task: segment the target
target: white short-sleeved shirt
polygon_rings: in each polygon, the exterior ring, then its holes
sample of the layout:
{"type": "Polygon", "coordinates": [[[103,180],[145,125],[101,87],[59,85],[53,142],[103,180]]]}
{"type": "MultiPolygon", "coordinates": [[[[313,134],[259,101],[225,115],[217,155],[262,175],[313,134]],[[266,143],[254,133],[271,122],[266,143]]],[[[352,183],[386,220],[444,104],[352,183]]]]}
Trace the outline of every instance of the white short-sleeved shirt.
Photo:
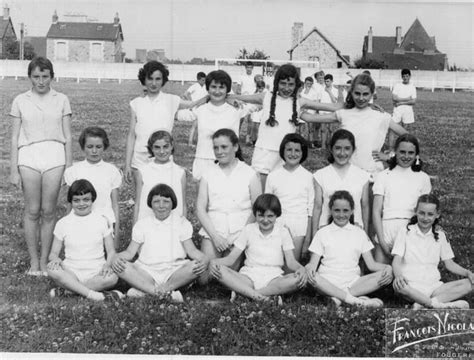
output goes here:
{"type": "MultiPolygon", "coordinates": [[[[323,93],[322,91],[320,102],[323,103],[328,104],[332,104],[333,102],[330,96],[327,92],[325,88],[324,87],[323,93]]],[[[339,96],[339,92],[337,88],[333,87],[332,87],[330,91],[335,98],[337,103],[337,101],[339,96]]],[[[326,114],[331,112],[321,111],[320,112],[322,114],[326,114]]]]}
{"type": "Polygon", "coordinates": [[[431,193],[431,185],[429,176],[422,171],[414,172],[411,168],[403,168],[397,165],[391,170],[387,169],[381,172],[377,177],[373,187],[373,191],[374,195],[379,195],[384,196],[383,207],[383,219],[387,219],[404,218],[409,219],[413,216],[417,201],[420,195],[431,193]]]}
{"type": "Polygon", "coordinates": [[[165,130],[171,133],[173,128],[175,114],[178,110],[181,99],[176,95],[168,94],[160,91],[160,93],[154,98],[150,98],[149,96],[137,97],[130,102],[131,109],[136,114],[136,121],[135,132],[136,138],[135,143],[134,152],[148,152],[146,147],[149,136],[154,132],[158,130],[165,130]]]}
{"type": "Polygon", "coordinates": [[[183,208],[185,205],[182,200],[183,196],[182,189],[182,179],[185,174],[185,170],[180,166],[170,160],[170,161],[164,164],[159,164],[152,161],[140,167],[139,169],[143,182],[140,200],[138,219],[141,219],[150,216],[154,216],[152,209],[148,207],[147,202],[148,194],[153,187],[161,183],[169,186],[174,190],[178,203],[176,209],[172,210],[180,216],[183,215],[183,208]]]}
{"type": "Polygon", "coordinates": [[[331,223],[317,231],[308,250],[322,257],[320,266],[318,272],[322,275],[328,274],[332,276],[336,274],[349,277],[356,275],[360,275],[359,260],[362,254],[371,250],[373,246],[363,229],[351,224],[341,227],[331,223]]]}
{"type": "Polygon", "coordinates": [[[158,220],[155,216],[150,216],[139,220],[134,226],[132,230],[132,241],[141,245],[137,262],[147,265],[155,265],[163,263],[174,262],[178,260],[185,259],[187,255],[182,243],[192,238],[192,225],[188,220],[181,216],[172,213],[169,217],[162,221],[158,220]]]}
{"type": "Polygon", "coordinates": [[[322,85],[317,82],[315,82],[312,87],[316,93],[317,99],[319,101],[321,101],[322,96],[325,91],[325,85],[322,85]]]}
{"type": "Polygon", "coordinates": [[[241,94],[243,95],[254,94],[256,90],[256,85],[254,80],[254,76],[253,74],[249,75],[245,74],[241,75],[239,79],[238,83],[241,87],[241,94]]]}
{"type": "MultiPolygon", "coordinates": [[[[296,126],[290,120],[292,119],[293,111],[293,97],[285,98],[276,95],[275,112],[275,118],[278,123],[273,126],[267,125],[266,122],[270,115],[270,106],[272,94],[273,93],[269,92],[265,94],[263,103],[262,116],[257,141],[254,146],[273,151],[278,151],[282,140],[287,134],[296,132],[296,126]]],[[[300,107],[299,102],[297,99],[296,109],[299,113],[300,107]]],[[[299,119],[299,114],[297,116],[299,119]]]]}
{"type": "Polygon", "coordinates": [[[272,232],[266,236],[262,234],[257,223],[252,223],[245,226],[238,238],[234,243],[234,246],[245,252],[246,259],[244,265],[252,267],[259,266],[276,266],[281,267],[285,264],[284,251],[293,250],[294,246],[293,241],[289,232],[285,227],[275,224],[272,232]]]}
{"type": "Polygon", "coordinates": [[[211,159],[215,159],[213,148],[212,136],[218,129],[227,128],[233,130],[238,136],[239,132],[240,120],[242,116],[242,112],[229,104],[225,103],[217,107],[209,102],[193,110],[197,118],[197,122],[198,136],[196,150],[196,158],[211,159]]]}
{"type": "Polygon", "coordinates": [[[85,216],[79,216],[72,212],[59,220],[56,225],[54,231],[54,236],[64,243],[65,260],[76,262],[87,261],[95,261],[105,259],[104,244],[104,238],[112,233],[108,225],[106,217],[96,212],[92,211],[91,213],[85,216]]]}
{"type": "MultiPolygon", "coordinates": [[[[311,87],[308,91],[305,87],[300,93],[300,97],[312,101],[320,101],[321,99],[321,94],[316,91],[314,87],[311,87]]],[[[314,114],[316,111],[312,109],[307,109],[306,112],[314,114]]]]}
{"type": "MultiPolygon", "coordinates": [[[[416,99],[417,95],[416,91],[416,87],[412,84],[410,83],[406,84],[400,83],[396,83],[392,91],[392,94],[397,96],[400,98],[405,98],[416,99]]],[[[411,106],[409,105],[403,105],[406,106],[411,106]]]]}
{"type": "Polygon", "coordinates": [[[272,171],[268,176],[266,182],[265,191],[275,195],[279,198],[282,208],[282,215],[295,216],[312,216],[314,201],[314,192],[313,177],[311,173],[300,165],[294,171],[289,171],[282,166],[272,171]]]}
{"type": "Polygon", "coordinates": [[[122,175],[115,165],[105,162],[102,160],[95,164],[90,163],[86,160],[75,163],[64,171],[64,179],[67,185],[71,186],[74,181],[81,179],[86,179],[93,185],[97,193],[97,197],[93,204],[92,209],[100,212],[108,218],[111,223],[115,222],[116,220],[112,205],[111,196],[112,190],[117,189],[121,186],[122,180],[122,175]]]}
{"type": "Polygon", "coordinates": [[[360,225],[363,225],[362,217],[361,200],[364,186],[368,183],[370,176],[367,172],[351,164],[344,178],[341,178],[339,174],[336,171],[333,165],[329,165],[319,170],[314,173],[314,178],[321,188],[323,193],[323,201],[320,218],[319,226],[325,226],[328,222],[328,218],[330,213],[328,204],[330,198],[335,191],[342,190],[346,190],[352,195],[355,204],[354,213],[354,221],[360,225]]]}
{"type": "Polygon", "coordinates": [[[216,230],[221,233],[234,233],[242,230],[251,214],[252,205],[250,191],[250,185],[256,174],[252,168],[240,160],[230,175],[226,175],[217,164],[210,168],[209,172],[203,175],[208,185],[208,214],[216,230]]]}
{"type": "Polygon", "coordinates": [[[420,230],[417,224],[408,226],[409,232],[406,228],[402,228],[396,237],[394,246],[392,250],[392,255],[399,255],[402,259],[402,275],[409,281],[428,283],[432,283],[440,280],[440,274],[438,268],[439,262],[454,258],[454,254],[450,245],[447,241],[445,233],[441,231],[438,232],[439,237],[436,241],[432,230],[425,234],[420,230]]]}
{"type": "Polygon", "coordinates": [[[187,91],[190,95],[192,101],[195,101],[200,99],[207,95],[208,93],[204,84],[202,87],[199,83],[194,83],[194,84],[190,86],[187,90],[187,91]]]}
{"type": "Polygon", "coordinates": [[[40,96],[32,92],[31,90],[16,96],[12,104],[10,115],[21,119],[21,123],[18,141],[18,148],[31,144],[44,141],[57,141],[64,144],[66,141],[64,134],[62,121],[63,117],[72,113],[69,101],[66,95],[57,92],[51,89],[47,94],[40,96]]]}
{"type": "Polygon", "coordinates": [[[383,145],[388,132],[391,119],[390,114],[374,110],[369,107],[362,109],[354,108],[350,109],[342,109],[335,112],[338,120],[341,124],[342,128],[349,131],[354,135],[356,148],[351,159],[351,163],[370,173],[376,173],[383,170],[383,163],[379,161],[377,163],[372,156],[372,151],[380,151],[383,145]]]}

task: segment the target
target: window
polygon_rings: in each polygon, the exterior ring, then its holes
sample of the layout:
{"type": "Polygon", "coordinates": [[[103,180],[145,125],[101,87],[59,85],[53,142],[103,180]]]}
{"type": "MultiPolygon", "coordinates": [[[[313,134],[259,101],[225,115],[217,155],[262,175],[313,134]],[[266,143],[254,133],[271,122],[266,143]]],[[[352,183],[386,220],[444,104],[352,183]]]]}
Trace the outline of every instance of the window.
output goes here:
{"type": "Polygon", "coordinates": [[[104,60],[103,47],[103,42],[91,42],[90,47],[90,61],[93,62],[101,62],[104,60]]]}
{"type": "Polygon", "coordinates": [[[68,61],[68,43],[65,41],[56,41],[55,44],[55,60],[62,61],[68,61]]]}

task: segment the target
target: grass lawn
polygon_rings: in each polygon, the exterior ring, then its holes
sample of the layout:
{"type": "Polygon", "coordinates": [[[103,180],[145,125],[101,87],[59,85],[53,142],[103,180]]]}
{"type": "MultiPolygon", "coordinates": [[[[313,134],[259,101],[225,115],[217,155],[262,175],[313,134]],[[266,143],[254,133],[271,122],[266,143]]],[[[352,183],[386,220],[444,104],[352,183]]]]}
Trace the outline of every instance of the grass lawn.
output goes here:
{"type": "MultiPolygon", "coordinates": [[[[152,298],[126,299],[119,303],[94,303],[78,297],[51,299],[47,293],[53,284],[50,280],[27,277],[23,275],[28,267],[28,257],[22,231],[22,194],[8,183],[9,168],[10,126],[8,115],[13,98],[30,87],[27,80],[0,80],[0,139],[2,146],[0,184],[1,189],[0,216],[0,310],[0,351],[15,352],[134,353],[151,354],[313,356],[384,356],[385,311],[345,307],[336,310],[323,298],[308,290],[285,297],[283,307],[242,300],[235,305],[228,302],[229,292],[217,285],[184,289],[185,303],[178,305],[152,298]]],[[[424,170],[435,177],[433,185],[442,202],[442,225],[447,233],[459,264],[470,267],[473,262],[472,152],[474,100],[473,93],[430,92],[420,91],[415,110],[417,121],[413,132],[421,141],[421,157],[427,164],[424,170]]],[[[77,139],[81,130],[88,125],[101,125],[108,132],[112,146],[105,152],[105,159],[121,167],[124,161],[125,145],[129,116],[129,101],[142,92],[138,82],[82,82],[64,81],[54,84],[55,89],[68,95],[74,113],[72,122],[75,161],[82,159],[77,139]]],[[[191,170],[193,151],[187,144],[190,123],[177,123],[174,130],[175,146],[175,162],[191,170]]],[[[123,247],[127,246],[131,232],[132,209],[127,201],[132,198],[132,189],[125,184],[120,191],[123,247]]],[[[194,204],[197,186],[188,175],[188,215],[195,229],[195,240],[199,245],[198,226],[194,204]]],[[[313,172],[327,164],[323,150],[311,150],[305,166],[313,172]]],[[[388,288],[378,294],[389,307],[405,307],[407,303],[395,297],[388,288]]],[[[391,112],[389,90],[378,89],[379,103],[391,112]]],[[[181,93],[184,87],[177,83],[167,85],[167,92],[181,93]]],[[[58,208],[58,217],[65,214],[65,198],[63,193],[58,208]]],[[[253,149],[243,146],[244,156],[249,160],[253,149]]],[[[444,280],[456,279],[443,269],[442,274],[444,280]]],[[[474,297],[472,293],[467,299],[473,307],[474,297]]],[[[402,356],[414,356],[409,349],[402,356]]]]}

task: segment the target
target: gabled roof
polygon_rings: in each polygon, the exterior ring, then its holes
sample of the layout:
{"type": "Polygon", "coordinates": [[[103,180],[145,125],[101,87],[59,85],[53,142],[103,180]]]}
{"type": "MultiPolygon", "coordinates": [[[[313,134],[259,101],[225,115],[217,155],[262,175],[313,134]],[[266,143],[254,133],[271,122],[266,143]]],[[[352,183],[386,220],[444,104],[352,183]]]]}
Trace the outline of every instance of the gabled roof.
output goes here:
{"type": "Polygon", "coordinates": [[[330,40],[315,27],[313,27],[313,29],[306,34],[302,39],[289,50],[287,52],[291,54],[295,49],[297,47],[305,41],[311,34],[315,32],[327,43],[333,48],[339,58],[345,63],[349,66],[350,65],[346,58],[343,57],[340,52],[330,40]]]}
{"type": "Polygon", "coordinates": [[[72,22],[58,22],[52,24],[47,34],[46,38],[65,39],[73,39],[113,41],[117,40],[119,36],[123,41],[123,36],[122,29],[120,24],[117,25],[113,23],[100,23],[92,22],[88,23],[72,22]]]}
{"type": "Polygon", "coordinates": [[[447,59],[445,54],[437,53],[430,55],[425,55],[421,53],[407,53],[403,54],[383,54],[382,56],[383,62],[386,67],[390,69],[396,69],[405,68],[419,70],[438,70],[443,71],[445,68],[447,59]]]}
{"type": "Polygon", "coordinates": [[[8,20],[3,19],[3,18],[0,14],[0,39],[3,39],[10,24],[12,29],[12,30],[15,35],[15,39],[16,38],[16,34],[10,17],[8,20]]]}
{"type": "Polygon", "coordinates": [[[406,50],[410,50],[412,43],[418,48],[425,50],[431,50],[437,52],[436,46],[435,45],[434,38],[430,37],[418,19],[417,17],[405,35],[400,46],[402,48],[406,50]]]}
{"type": "MultiPolygon", "coordinates": [[[[396,37],[392,36],[373,36],[372,39],[372,53],[375,54],[380,54],[390,52],[391,54],[396,46],[396,37]]],[[[364,49],[367,49],[368,39],[368,38],[367,34],[364,38],[364,49]]]]}

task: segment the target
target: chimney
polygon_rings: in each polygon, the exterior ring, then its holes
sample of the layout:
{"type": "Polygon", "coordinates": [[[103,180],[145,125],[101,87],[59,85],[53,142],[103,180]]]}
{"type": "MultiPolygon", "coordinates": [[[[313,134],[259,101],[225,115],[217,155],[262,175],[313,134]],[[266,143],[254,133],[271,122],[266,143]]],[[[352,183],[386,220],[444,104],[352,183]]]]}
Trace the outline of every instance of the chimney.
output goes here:
{"type": "Polygon", "coordinates": [[[55,24],[58,22],[58,16],[56,10],[55,10],[53,15],[52,18],[52,23],[55,24]]]}
{"type": "Polygon", "coordinates": [[[293,47],[299,43],[302,39],[303,35],[303,23],[301,22],[295,22],[292,28],[292,43],[291,47],[293,47]]]}
{"type": "Polygon", "coordinates": [[[120,22],[119,16],[117,11],[114,18],[114,26],[118,26],[120,22]]]}
{"type": "Polygon", "coordinates": [[[402,33],[401,35],[402,30],[401,26],[397,26],[396,29],[396,44],[399,48],[400,47],[402,40],[402,33]]]}
{"type": "Polygon", "coordinates": [[[370,26],[368,33],[368,38],[367,53],[372,53],[373,51],[373,36],[372,27],[370,26]]]}
{"type": "Polygon", "coordinates": [[[8,20],[10,19],[9,8],[7,4],[4,5],[3,14],[3,20],[8,20]]]}

